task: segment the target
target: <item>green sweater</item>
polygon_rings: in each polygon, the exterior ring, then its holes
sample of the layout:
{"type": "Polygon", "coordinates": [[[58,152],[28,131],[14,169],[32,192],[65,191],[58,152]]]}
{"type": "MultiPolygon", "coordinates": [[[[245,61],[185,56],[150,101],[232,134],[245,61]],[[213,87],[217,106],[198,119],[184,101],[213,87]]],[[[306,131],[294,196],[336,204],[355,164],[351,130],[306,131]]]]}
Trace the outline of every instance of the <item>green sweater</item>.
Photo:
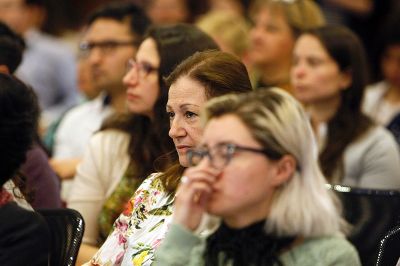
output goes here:
{"type": "MultiPolygon", "coordinates": [[[[361,265],[356,249],[344,238],[336,235],[331,237],[324,237],[307,239],[301,244],[296,246],[280,255],[281,262],[286,266],[357,266],[361,265]]],[[[168,233],[162,244],[156,251],[154,265],[166,266],[170,265],[179,266],[193,265],[199,266],[204,265],[203,255],[205,246],[205,239],[195,235],[181,226],[173,223],[168,233]]]]}

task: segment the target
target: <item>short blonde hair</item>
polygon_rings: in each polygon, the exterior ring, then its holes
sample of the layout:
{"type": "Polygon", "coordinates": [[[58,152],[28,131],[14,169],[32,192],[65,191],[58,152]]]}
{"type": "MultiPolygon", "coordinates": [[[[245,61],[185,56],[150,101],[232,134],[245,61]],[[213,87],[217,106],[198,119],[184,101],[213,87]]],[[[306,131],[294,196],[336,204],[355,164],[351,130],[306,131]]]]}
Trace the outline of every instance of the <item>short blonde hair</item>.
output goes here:
{"type": "Polygon", "coordinates": [[[298,166],[292,177],[287,182],[276,189],[272,200],[270,212],[266,224],[266,231],[281,236],[292,236],[315,237],[335,234],[345,230],[346,222],[341,218],[339,202],[326,187],[326,181],[319,167],[317,146],[309,120],[301,105],[290,95],[281,89],[273,88],[255,91],[251,93],[239,95],[228,95],[212,99],[206,106],[203,116],[205,124],[213,118],[229,114],[237,116],[246,126],[258,142],[265,147],[271,149],[280,154],[290,154],[295,158],[298,166]]]}
{"type": "Polygon", "coordinates": [[[321,10],[317,4],[312,0],[255,0],[250,9],[250,15],[253,16],[258,13],[260,9],[267,8],[276,11],[281,11],[292,30],[297,37],[301,32],[315,28],[323,26],[326,24],[324,16],[321,10]]]}

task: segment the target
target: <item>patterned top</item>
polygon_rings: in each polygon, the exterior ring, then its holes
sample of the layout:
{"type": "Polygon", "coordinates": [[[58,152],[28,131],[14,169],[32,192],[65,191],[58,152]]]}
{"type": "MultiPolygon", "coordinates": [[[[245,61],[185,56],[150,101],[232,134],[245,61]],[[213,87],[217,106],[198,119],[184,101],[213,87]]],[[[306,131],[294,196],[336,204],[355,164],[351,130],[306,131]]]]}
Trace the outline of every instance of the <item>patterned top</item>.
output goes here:
{"type": "Polygon", "coordinates": [[[145,265],[150,265],[154,258],[154,249],[158,247],[160,243],[164,238],[172,220],[172,210],[175,194],[167,193],[164,188],[160,179],[158,178],[159,174],[152,174],[143,182],[129,202],[127,207],[114,223],[114,229],[100,249],[91,260],[89,265],[132,265],[136,266],[145,265]]]}
{"type": "Polygon", "coordinates": [[[143,180],[129,176],[134,171],[132,167],[128,167],[120,181],[117,186],[113,192],[106,200],[99,214],[98,220],[99,226],[99,237],[98,242],[100,247],[102,245],[108,236],[113,230],[113,223],[129,204],[129,201],[131,197],[139,187],[143,180]]]}

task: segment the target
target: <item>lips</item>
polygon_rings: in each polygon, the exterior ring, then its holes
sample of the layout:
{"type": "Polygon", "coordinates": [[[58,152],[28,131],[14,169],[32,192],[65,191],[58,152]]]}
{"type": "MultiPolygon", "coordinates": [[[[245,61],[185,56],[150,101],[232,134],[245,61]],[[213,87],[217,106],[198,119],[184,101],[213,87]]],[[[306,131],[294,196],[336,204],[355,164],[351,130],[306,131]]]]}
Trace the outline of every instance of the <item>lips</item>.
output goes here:
{"type": "Polygon", "coordinates": [[[132,101],[137,99],[140,97],[138,95],[131,93],[127,93],[127,100],[132,101]]]}
{"type": "Polygon", "coordinates": [[[193,147],[190,146],[188,145],[176,145],[176,150],[181,153],[186,152],[193,147]]]}

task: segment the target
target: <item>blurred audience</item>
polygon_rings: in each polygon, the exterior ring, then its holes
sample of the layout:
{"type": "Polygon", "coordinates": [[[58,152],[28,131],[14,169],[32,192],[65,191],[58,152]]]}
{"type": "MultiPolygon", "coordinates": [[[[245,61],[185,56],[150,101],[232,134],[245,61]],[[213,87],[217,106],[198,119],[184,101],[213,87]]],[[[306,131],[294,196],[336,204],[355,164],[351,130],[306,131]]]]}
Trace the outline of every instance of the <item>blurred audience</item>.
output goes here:
{"type": "Polygon", "coordinates": [[[208,0],[209,10],[209,12],[221,12],[226,14],[227,13],[231,13],[235,14],[239,16],[243,16],[246,14],[247,10],[244,1],[240,0],[208,0]]]}
{"type": "Polygon", "coordinates": [[[191,19],[191,11],[189,5],[189,0],[150,0],[145,3],[146,12],[153,24],[172,24],[176,23],[189,22],[191,19]]]}
{"type": "Polygon", "coordinates": [[[318,141],[320,152],[320,162],[323,172],[330,183],[347,185],[357,187],[381,189],[400,189],[400,154],[393,136],[385,129],[374,124],[361,110],[361,105],[363,94],[367,81],[366,60],[363,47],[356,35],[346,28],[330,26],[308,31],[300,36],[296,43],[294,50],[293,66],[291,72],[295,96],[306,106],[310,116],[312,125],[318,141]]]}
{"type": "Polygon", "coordinates": [[[0,226],[0,265],[47,265],[49,252],[50,234],[46,223],[40,215],[32,211],[20,207],[13,200],[13,196],[2,187],[6,182],[14,177],[19,175],[19,169],[25,159],[27,151],[31,148],[32,143],[36,134],[39,114],[39,110],[37,98],[33,91],[20,81],[10,75],[6,74],[0,73],[0,162],[0,217],[1,221],[0,226]]]}
{"type": "Polygon", "coordinates": [[[75,62],[73,53],[60,41],[55,38],[40,31],[40,27],[45,19],[46,13],[44,4],[44,0],[0,0],[0,21],[4,22],[16,32],[23,36],[27,45],[21,65],[15,74],[28,84],[32,86],[38,96],[40,105],[42,109],[41,120],[41,131],[45,134],[45,129],[63,113],[69,108],[77,103],[78,95],[76,88],[75,62]]]}
{"type": "MultiPolygon", "coordinates": [[[[76,167],[80,160],[92,134],[99,129],[104,119],[116,112],[121,113],[126,110],[126,94],[122,79],[126,71],[126,65],[129,59],[134,57],[138,46],[149,24],[149,20],[140,8],[130,3],[113,3],[101,7],[93,13],[89,19],[88,26],[81,46],[81,56],[87,56],[83,59],[89,66],[94,89],[100,92],[99,96],[72,109],[65,114],[55,134],[53,157],[50,163],[62,179],[70,179],[75,175],[76,167]]],[[[67,197],[68,189],[63,192],[63,198],[67,197]]]]}
{"type": "Polygon", "coordinates": [[[382,78],[380,82],[371,85],[367,88],[363,107],[364,111],[377,123],[389,127],[397,138],[397,141],[400,142],[400,125],[395,122],[396,116],[400,115],[400,8],[389,16],[381,35],[380,41],[382,46],[380,56],[380,63],[382,78]]]}
{"type": "Polygon", "coordinates": [[[251,62],[258,68],[259,76],[255,88],[277,86],[291,92],[292,90],[290,83],[290,69],[292,62],[292,56],[294,43],[297,37],[302,31],[324,25],[325,21],[323,16],[317,5],[312,0],[292,1],[255,0],[250,9],[250,16],[254,24],[251,30],[250,35],[251,45],[249,54],[251,62]]]}
{"type": "Polygon", "coordinates": [[[221,50],[237,56],[245,64],[251,74],[251,67],[248,56],[249,52],[249,25],[244,17],[240,14],[218,11],[212,11],[200,17],[196,24],[199,28],[211,36],[217,43],[221,50]]]}
{"type": "MultiPolygon", "coordinates": [[[[59,208],[62,204],[60,196],[60,181],[59,179],[49,165],[47,155],[41,145],[38,134],[36,134],[33,147],[26,153],[26,162],[22,165],[21,170],[23,174],[23,180],[15,180],[15,185],[11,180],[6,183],[7,190],[11,190],[19,186],[22,192],[29,192],[25,194],[26,198],[31,204],[33,208],[59,208]],[[28,189],[23,189],[24,186],[28,189]]],[[[5,24],[0,21],[0,73],[13,74],[20,63],[22,59],[23,50],[25,45],[23,39],[15,33],[5,24]]],[[[27,205],[21,194],[20,197],[23,205],[27,205]]]]}

